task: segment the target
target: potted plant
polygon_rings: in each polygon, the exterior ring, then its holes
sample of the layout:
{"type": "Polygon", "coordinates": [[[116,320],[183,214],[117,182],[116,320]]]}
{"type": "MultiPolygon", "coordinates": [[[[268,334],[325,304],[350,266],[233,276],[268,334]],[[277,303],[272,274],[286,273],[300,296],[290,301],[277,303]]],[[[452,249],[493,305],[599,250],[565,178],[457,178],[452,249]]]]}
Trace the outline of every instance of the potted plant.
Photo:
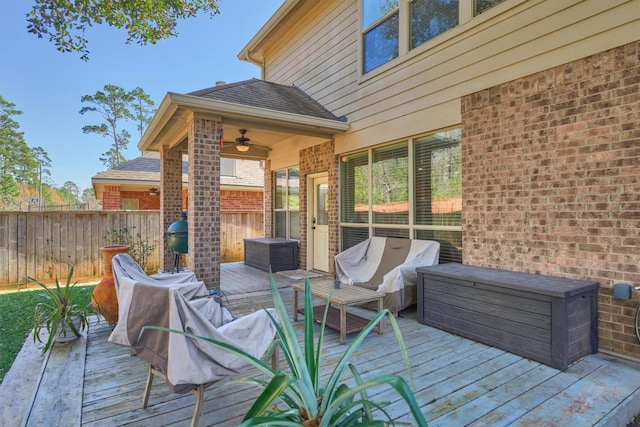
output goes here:
{"type": "Polygon", "coordinates": [[[23,276],[28,280],[40,286],[44,291],[45,300],[37,304],[35,309],[33,326],[34,330],[34,341],[44,342],[42,334],[43,329],[49,333],[41,353],[47,352],[55,342],[63,342],[78,338],[88,325],[88,317],[96,312],[90,304],[90,298],[79,292],[73,292],[77,282],[71,283],[74,270],[73,264],[68,274],[66,283],[63,287],[56,276],[55,287],[50,287],[31,277],[23,276]]]}
{"type": "MultiPolygon", "coordinates": [[[[386,315],[393,328],[398,345],[405,361],[408,378],[412,378],[410,363],[407,350],[398,325],[392,313],[386,309],[376,315],[351,343],[331,372],[326,383],[322,384],[320,378],[323,339],[326,320],[326,309],[316,343],[313,316],[304,316],[304,349],[300,344],[273,277],[270,272],[270,285],[275,308],[279,319],[271,318],[278,331],[279,337],[275,342],[283,352],[288,369],[276,371],[268,364],[227,343],[175,330],[170,331],[206,341],[216,346],[239,355],[262,372],[266,379],[247,380],[264,389],[245,416],[240,426],[244,427],[267,426],[295,426],[342,427],[372,425],[381,426],[396,425],[384,409],[388,402],[375,400],[366,395],[369,388],[385,385],[394,390],[406,403],[414,420],[412,425],[426,427],[427,423],[408,383],[400,375],[384,374],[365,379],[361,376],[356,366],[349,360],[360,344],[386,315]],[[349,381],[342,377],[347,367],[353,377],[349,381]]],[[[313,309],[310,282],[305,279],[305,313],[311,313],[313,309]]],[[[147,325],[147,329],[169,330],[169,329],[147,325]]]]}

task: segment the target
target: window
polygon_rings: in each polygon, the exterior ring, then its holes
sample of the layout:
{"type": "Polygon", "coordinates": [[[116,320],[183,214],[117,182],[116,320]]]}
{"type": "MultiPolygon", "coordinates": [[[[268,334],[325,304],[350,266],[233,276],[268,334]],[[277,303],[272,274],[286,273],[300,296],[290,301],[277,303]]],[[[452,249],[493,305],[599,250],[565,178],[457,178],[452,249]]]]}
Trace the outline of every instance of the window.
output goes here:
{"type": "Polygon", "coordinates": [[[474,3],[474,16],[476,16],[482,13],[496,5],[501,3],[506,0],[475,0],[474,3]]]}
{"type": "Polygon", "coordinates": [[[409,224],[408,214],[409,210],[408,201],[408,156],[407,141],[392,145],[374,149],[372,155],[372,170],[371,181],[373,222],[377,224],[409,224]]]}
{"type": "Polygon", "coordinates": [[[413,0],[410,4],[410,15],[411,47],[412,49],[420,45],[426,41],[458,25],[459,7],[458,0],[413,0]]]}
{"type": "Polygon", "coordinates": [[[299,175],[299,171],[298,167],[274,172],[274,180],[275,184],[274,195],[274,231],[275,237],[280,237],[288,239],[299,239],[299,175]]]}
{"type": "Polygon", "coordinates": [[[501,3],[506,0],[361,0],[362,50],[363,73],[367,73],[403,55],[446,32],[501,3]]]}
{"type": "Polygon", "coordinates": [[[459,225],[461,221],[461,186],[462,182],[461,161],[460,130],[456,130],[439,133],[414,140],[415,208],[415,223],[419,225],[438,225],[442,226],[459,225]]]}
{"type": "Polygon", "coordinates": [[[347,222],[353,224],[365,224],[369,222],[369,165],[368,152],[362,152],[356,154],[342,157],[340,165],[341,169],[340,181],[342,198],[341,205],[341,217],[343,222],[347,222]]]}
{"type": "Polygon", "coordinates": [[[235,177],[236,175],[236,163],[234,159],[225,158],[221,158],[220,160],[221,176],[231,176],[235,177]]]}
{"type": "Polygon", "coordinates": [[[366,73],[397,57],[399,53],[399,21],[398,0],[363,0],[362,15],[362,24],[364,31],[363,39],[364,47],[364,72],[366,73]]]}
{"type": "Polygon", "coordinates": [[[121,209],[124,210],[138,210],[139,208],[139,201],[137,198],[133,199],[129,198],[122,198],[121,201],[121,209]]]}
{"type": "Polygon", "coordinates": [[[461,129],[452,129],[418,138],[374,148],[342,157],[340,164],[340,222],[341,250],[345,250],[371,236],[410,238],[439,241],[441,245],[440,262],[462,262],[461,249],[462,234],[461,228],[462,191],[461,129]]]}

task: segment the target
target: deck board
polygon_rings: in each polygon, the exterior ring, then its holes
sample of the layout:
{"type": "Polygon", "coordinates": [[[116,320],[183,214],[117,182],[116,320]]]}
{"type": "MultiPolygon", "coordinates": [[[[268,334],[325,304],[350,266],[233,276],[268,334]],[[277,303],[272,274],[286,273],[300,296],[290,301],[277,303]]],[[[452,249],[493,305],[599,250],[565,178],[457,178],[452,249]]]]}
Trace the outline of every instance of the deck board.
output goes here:
{"type": "MultiPolygon", "coordinates": [[[[586,356],[563,372],[531,360],[418,323],[415,310],[409,309],[398,320],[412,363],[415,395],[430,426],[575,425],[620,426],[640,409],[640,363],[600,354],[586,356]]],[[[76,397],[76,404],[81,406],[81,421],[63,417],[72,426],[189,426],[195,400],[192,394],[176,395],[159,379],[155,379],[147,409],[141,409],[141,400],[148,366],[127,349],[107,342],[112,326],[103,323],[92,326],[87,336],[82,397],[76,397]]],[[[236,426],[260,391],[251,385],[227,380],[214,385],[205,392],[200,426],[236,426]]],[[[61,377],[52,371],[56,363],[41,369],[38,364],[47,358],[29,356],[30,352],[19,356],[29,363],[31,375],[26,383],[29,388],[2,383],[0,395],[8,396],[7,389],[14,393],[15,408],[0,400],[3,426],[23,425],[24,419],[14,409],[28,407],[34,385],[40,382],[38,394],[64,394],[72,385],[57,380],[44,380],[47,374],[53,379],[61,377]],[[41,370],[46,371],[41,381],[33,378],[41,370]],[[17,396],[23,389],[26,396],[17,396]]],[[[386,319],[383,334],[371,333],[351,358],[364,378],[385,373],[395,373],[407,377],[400,352],[391,327],[386,319]]],[[[226,304],[237,316],[272,304],[265,272],[235,264],[232,275],[221,275],[234,282],[234,290],[228,293],[226,304]],[[238,283],[246,283],[240,287],[254,290],[249,294],[236,294],[238,283]]],[[[347,346],[339,345],[339,333],[328,329],[325,334],[321,380],[325,381],[347,346]]],[[[369,396],[392,402],[387,411],[399,420],[411,423],[405,403],[384,385],[371,390],[369,396]]],[[[292,310],[293,293],[287,278],[277,276],[281,294],[288,310],[292,310]]],[[[303,321],[293,324],[298,335],[302,335],[303,321]]],[[[349,308],[370,317],[373,312],[349,308]]],[[[26,350],[38,351],[37,346],[24,345],[26,350]]],[[[18,360],[17,369],[28,370],[18,360]]],[[[347,336],[347,345],[354,339],[353,334],[347,336]]],[[[351,379],[351,372],[345,372],[345,380],[351,379]]],[[[10,371],[9,379],[20,376],[10,371]]],[[[63,369],[64,363],[58,363],[58,370],[63,369]]]]}

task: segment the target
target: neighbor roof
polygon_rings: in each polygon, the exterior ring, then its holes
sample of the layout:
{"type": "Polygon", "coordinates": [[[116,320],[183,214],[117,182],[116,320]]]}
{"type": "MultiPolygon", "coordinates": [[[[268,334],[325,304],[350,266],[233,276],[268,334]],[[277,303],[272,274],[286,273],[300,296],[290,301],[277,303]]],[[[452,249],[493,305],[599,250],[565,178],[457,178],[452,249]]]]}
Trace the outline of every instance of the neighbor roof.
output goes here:
{"type": "Polygon", "coordinates": [[[253,78],[253,79],[228,84],[224,83],[208,88],[188,93],[190,95],[214,100],[290,113],[331,120],[341,120],[299,88],[295,86],[287,86],[253,78]]]}
{"type": "MultiPolygon", "coordinates": [[[[160,180],[160,164],[159,153],[155,152],[145,152],[142,156],[131,160],[112,169],[99,173],[91,178],[94,184],[115,185],[158,185],[160,180]]],[[[245,160],[236,160],[236,176],[220,175],[221,186],[228,189],[244,187],[245,188],[254,187],[259,188],[263,187],[263,172],[257,161],[245,160]]],[[[188,160],[182,160],[182,181],[185,185],[188,181],[188,160]]]]}

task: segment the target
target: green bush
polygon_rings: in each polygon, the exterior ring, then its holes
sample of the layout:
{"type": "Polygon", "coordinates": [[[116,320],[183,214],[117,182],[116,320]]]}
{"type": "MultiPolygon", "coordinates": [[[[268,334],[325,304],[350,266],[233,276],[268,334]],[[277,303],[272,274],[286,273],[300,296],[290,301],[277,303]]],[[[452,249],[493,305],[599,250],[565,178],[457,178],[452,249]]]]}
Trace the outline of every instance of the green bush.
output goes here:
{"type": "Polygon", "coordinates": [[[134,233],[135,226],[108,229],[103,236],[108,245],[129,245],[129,255],[139,264],[142,269],[146,271],[146,266],[151,255],[157,246],[157,242],[150,242],[144,239],[140,233],[134,233]]]}

